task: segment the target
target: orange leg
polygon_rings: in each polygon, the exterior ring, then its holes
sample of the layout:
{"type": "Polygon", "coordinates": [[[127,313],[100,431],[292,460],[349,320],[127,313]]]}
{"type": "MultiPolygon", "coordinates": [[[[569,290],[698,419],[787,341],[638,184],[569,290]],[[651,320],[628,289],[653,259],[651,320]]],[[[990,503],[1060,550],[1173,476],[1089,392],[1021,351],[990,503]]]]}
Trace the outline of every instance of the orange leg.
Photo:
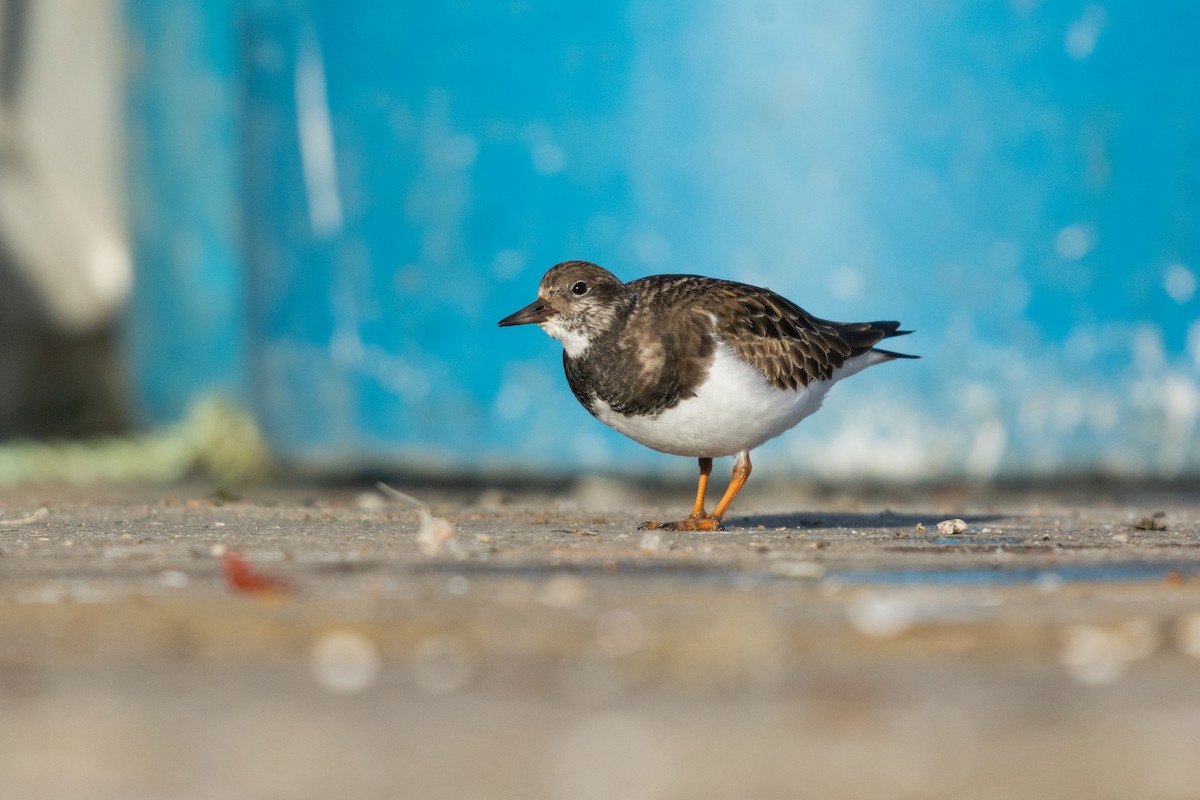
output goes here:
{"type": "Polygon", "coordinates": [[[719,521],[723,518],[733,500],[748,480],[752,470],[752,466],[748,451],[744,451],[738,455],[733,468],[731,481],[724,495],[712,513],[711,517],[719,521]]]}
{"type": "Polygon", "coordinates": [[[737,458],[733,470],[730,484],[724,495],[712,514],[706,514],[703,509],[705,493],[712,466],[712,458],[700,458],[700,476],[696,501],[692,514],[686,519],[669,523],[647,522],[640,525],[639,529],[657,529],[691,531],[707,531],[724,530],[720,522],[733,500],[743,487],[751,473],[751,464],[748,451],[743,451],[737,458]]]}
{"type": "Polygon", "coordinates": [[[709,477],[711,473],[713,464],[713,458],[699,458],[699,466],[700,472],[696,499],[691,517],[702,518],[706,516],[704,509],[705,498],[709,477]]]}

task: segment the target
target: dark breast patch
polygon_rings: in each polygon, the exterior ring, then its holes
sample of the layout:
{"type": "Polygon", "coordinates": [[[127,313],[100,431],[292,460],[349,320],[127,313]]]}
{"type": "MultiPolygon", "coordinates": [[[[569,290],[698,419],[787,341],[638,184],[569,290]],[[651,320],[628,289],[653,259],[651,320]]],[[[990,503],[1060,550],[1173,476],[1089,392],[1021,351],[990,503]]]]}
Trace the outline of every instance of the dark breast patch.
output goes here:
{"type": "Polygon", "coordinates": [[[713,360],[716,345],[712,333],[711,321],[692,307],[655,302],[656,297],[643,295],[623,326],[617,326],[597,339],[583,356],[574,358],[564,355],[564,368],[568,382],[577,399],[595,415],[597,398],[619,413],[633,415],[655,415],[694,395],[707,375],[713,360]]]}

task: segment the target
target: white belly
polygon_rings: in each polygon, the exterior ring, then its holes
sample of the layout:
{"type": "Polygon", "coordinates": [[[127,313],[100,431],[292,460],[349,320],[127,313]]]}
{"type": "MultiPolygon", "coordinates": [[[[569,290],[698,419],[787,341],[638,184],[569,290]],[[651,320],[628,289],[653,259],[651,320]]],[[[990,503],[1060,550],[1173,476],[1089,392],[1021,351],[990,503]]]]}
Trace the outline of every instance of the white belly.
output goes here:
{"type": "Polygon", "coordinates": [[[818,409],[830,387],[839,380],[885,358],[869,353],[849,360],[828,381],[817,381],[796,390],[778,390],[759,372],[736,355],[728,346],[719,343],[709,375],[695,395],[656,415],[621,416],[601,401],[597,402],[596,416],[608,426],[646,446],[665,453],[696,457],[716,457],[736,454],[756,447],[789,429],[818,409]]]}

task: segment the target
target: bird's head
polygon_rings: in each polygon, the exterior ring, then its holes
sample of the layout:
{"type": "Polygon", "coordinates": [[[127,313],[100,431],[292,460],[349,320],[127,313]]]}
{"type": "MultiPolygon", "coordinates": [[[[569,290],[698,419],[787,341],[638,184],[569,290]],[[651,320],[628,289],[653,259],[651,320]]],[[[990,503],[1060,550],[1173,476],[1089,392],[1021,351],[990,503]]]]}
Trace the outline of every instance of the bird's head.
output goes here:
{"type": "Polygon", "coordinates": [[[618,324],[623,314],[632,306],[633,296],[629,289],[614,275],[598,265],[583,261],[568,261],[556,265],[546,272],[540,282],[537,300],[500,321],[499,326],[537,324],[548,334],[561,342],[569,356],[576,356],[586,351],[595,339],[618,324]]]}

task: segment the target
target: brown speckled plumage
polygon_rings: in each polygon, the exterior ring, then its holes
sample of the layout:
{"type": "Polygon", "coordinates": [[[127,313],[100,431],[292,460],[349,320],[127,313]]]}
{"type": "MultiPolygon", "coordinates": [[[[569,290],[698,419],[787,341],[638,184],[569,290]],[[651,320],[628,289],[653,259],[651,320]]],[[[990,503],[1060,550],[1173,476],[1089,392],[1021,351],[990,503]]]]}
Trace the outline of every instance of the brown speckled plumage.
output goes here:
{"type": "Polygon", "coordinates": [[[814,380],[828,380],[847,358],[866,353],[884,338],[902,334],[897,322],[839,323],[816,318],[785,298],[769,290],[740,283],[692,275],[656,275],[624,283],[598,265],[576,261],[556,265],[542,280],[541,300],[560,313],[573,304],[588,305],[569,316],[591,343],[585,354],[577,355],[564,351],[564,366],[570,387],[582,404],[594,412],[596,398],[623,414],[654,414],[691,396],[707,374],[718,342],[723,342],[780,390],[804,387],[814,380]],[[588,286],[585,296],[573,299],[569,288],[581,282],[588,286]]]}

